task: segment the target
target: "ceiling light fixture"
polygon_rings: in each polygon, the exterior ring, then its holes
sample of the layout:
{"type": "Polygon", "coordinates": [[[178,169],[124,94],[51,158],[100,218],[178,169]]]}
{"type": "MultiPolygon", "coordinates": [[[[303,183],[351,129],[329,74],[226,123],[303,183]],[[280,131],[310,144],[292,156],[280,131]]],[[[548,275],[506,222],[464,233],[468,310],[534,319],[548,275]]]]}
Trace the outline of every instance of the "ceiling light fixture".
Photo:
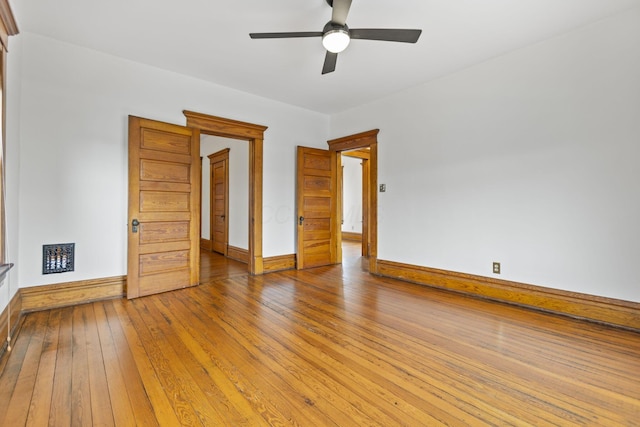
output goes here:
{"type": "Polygon", "coordinates": [[[330,52],[335,53],[339,53],[345,50],[350,43],[350,39],[349,32],[342,28],[335,28],[324,33],[323,36],[322,43],[325,49],[330,52]]]}
{"type": "Polygon", "coordinates": [[[251,39],[272,39],[310,37],[322,37],[323,46],[326,50],[325,59],[322,70],[322,75],[335,71],[338,54],[347,48],[351,39],[383,41],[410,43],[416,43],[422,31],[418,29],[368,28],[350,29],[346,23],[352,0],[325,0],[332,8],[331,20],[325,25],[322,31],[273,32],[269,33],[249,33],[251,39]]]}

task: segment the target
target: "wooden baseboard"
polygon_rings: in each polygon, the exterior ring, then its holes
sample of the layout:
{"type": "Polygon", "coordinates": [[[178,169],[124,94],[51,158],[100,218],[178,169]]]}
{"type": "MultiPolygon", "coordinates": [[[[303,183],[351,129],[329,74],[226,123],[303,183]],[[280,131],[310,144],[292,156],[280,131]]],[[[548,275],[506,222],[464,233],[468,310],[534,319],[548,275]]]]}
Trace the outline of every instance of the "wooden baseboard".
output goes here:
{"type": "Polygon", "coordinates": [[[640,303],[626,301],[542,287],[496,279],[382,260],[377,260],[377,270],[379,275],[464,293],[470,295],[518,305],[554,313],[635,330],[640,330],[640,303]]]}
{"type": "Polygon", "coordinates": [[[294,269],[296,268],[296,254],[291,254],[289,255],[284,255],[264,258],[263,262],[264,272],[265,273],[294,269]]]}
{"type": "Polygon", "coordinates": [[[208,251],[212,251],[212,244],[211,240],[202,238],[200,240],[200,248],[208,251]]]}
{"type": "Polygon", "coordinates": [[[240,262],[247,263],[249,262],[249,253],[247,249],[238,248],[230,245],[228,245],[227,250],[227,257],[235,260],[240,262]]]}
{"type": "Polygon", "coordinates": [[[126,293],[126,276],[118,276],[114,277],[39,286],[20,289],[22,301],[22,310],[26,312],[43,310],[113,298],[122,298],[126,293]]]}
{"type": "Polygon", "coordinates": [[[362,233],[346,232],[343,231],[341,234],[342,234],[342,238],[343,240],[352,241],[362,242],[362,233]]]}
{"type": "Polygon", "coordinates": [[[16,338],[17,328],[20,318],[22,310],[22,300],[19,290],[12,298],[10,304],[0,314],[0,360],[6,352],[7,346],[8,320],[10,320],[12,340],[13,343],[16,338]]]}

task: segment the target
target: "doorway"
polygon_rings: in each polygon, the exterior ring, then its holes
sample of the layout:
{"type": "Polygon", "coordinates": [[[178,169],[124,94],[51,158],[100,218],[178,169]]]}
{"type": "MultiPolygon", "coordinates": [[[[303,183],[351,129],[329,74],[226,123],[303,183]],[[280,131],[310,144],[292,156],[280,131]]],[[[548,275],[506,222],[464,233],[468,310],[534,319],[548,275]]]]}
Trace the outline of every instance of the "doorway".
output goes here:
{"type": "Polygon", "coordinates": [[[377,136],[378,129],[328,141],[329,150],[297,146],[297,188],[296,192],[297,206],[297,250],[296,254],[297,268],[302,269],[340,263],[342,259],[342,237],[341,222],[343,211],[341,171],[342,153],[347,151],[360,150],[364,153],[368,151],[368,159],[364,159],[363,178],[363,245],[368,256],[369,271],[374,274],[378,274],[377,256],[377,136]]]}
{"type": "Polygon", "coordinates": [[[248,263],[249,257],[248,245],[249,239],[249,151],[248,142],[210,135],[202,135],[200,152],[203,159],[202,166],[202,197],[201,212],[202,218],[201,249],[205,251],[214,251],[223,255],[244,263],[248,263]]]}
{"type": "Polygon", "coordinates": [[[369,148],[342,152],[341,188],[342,192],[342,242],[348,241],[360,243],[361,248],[360,252],[363,257],[369,257],[368,238],[368,223],[369,219],[367,210],[369,194],[368,192],[369,174],[369,148]]]}
{"type": "MultiPolygon", "coordinates": [[[[377,222],[378,218],[377,207],[377,163],[378,159],[377,142],[378,128],[370,131],[360,133],[328,141],[329,151],[334,151],[340,155],[336,156],[337,170],[342,171],[342,155],[360,158],[362,163],[362,255],[368,258],[369,273],[378,274],[377,259],[377,222]]],[[[343,185],[341,172],[339,173],[337,188],[339,193],[335,205],[335,214],[342,218],[343,208],[343,196],[342,191],[343,185]]],[[[336,249],[338,253],[338,260],[342,260],[342,230],[337,230],[336,249]]]]}
{"type": "Polygon", "coordinates": [[[249,190],[248,201],[249,205],[248,232],[248,272],[253,275],[263,274],[262,231],[262,223],[263,209],[262,205],[263,161],[263,150],[264,132],[268,127],[189,111],[183,111],[188,127],[198,130],[201,134],[225,137],[244,143],[248,142],[249,150],[248,158],[249,170],[249,190]]]}

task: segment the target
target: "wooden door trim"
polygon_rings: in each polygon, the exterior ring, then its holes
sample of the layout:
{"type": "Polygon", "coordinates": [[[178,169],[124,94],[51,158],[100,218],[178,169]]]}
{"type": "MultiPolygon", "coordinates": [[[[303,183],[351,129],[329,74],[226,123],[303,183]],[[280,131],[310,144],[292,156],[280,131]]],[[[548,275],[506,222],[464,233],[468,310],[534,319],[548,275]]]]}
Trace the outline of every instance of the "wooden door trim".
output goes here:
{"type": "Polygon", "coordinates": [[[249,257],[248,270],[250,274],[257,275],[263,274],[264,269],[263,264],[262,242],[263,232],[262,226],[263,212],[262,202],[263,198],[263,146],[264,136],[267,126],[258,125],[204,114],[185,110],[182,114],[186,116],[187,126],[199,129],[201,133],[241,140],[249,142],[249,257]]]}
{"type": "MultiPolygon", "coordinates": [[[[368,202],[363,207],[363,213],[368,218],[366,234],[364,228],[365,224],[363,222],[363,240],[366,236],[367,242],[362,243],[367,245],[369,254],[369,271],[373,274],[378,274],[377,255],[377,220],[378,216],[377,185],[378,156],[377,147],[378,142],[377,137],[380,129],[375,129],[368,131],[359,133],[327,141],[330,151],[341,152],[349,150],[364,149],[369,148],[368,172],[368,176],[365,187],[368,194],[368,202]]],[[[338,199],[335,205],[335,217],[340,218],[342,207],[342,200],[338,199]]],[[[340,235],[336,232],[336,240],[339,251],[341,243],[340,235]]],[[[340,155],[335,157],[340,160],[340,155]]],[[[341,166],[338,162],[337,167],[341,166]]]]}
{"type": "Polygon", "coordinates": [[[335,165],[336,173],[336,178],[335,189],[332,195],[332,200],[336,200],[333,204],[334,213],[332,214],[333,219],[331,241],[333,244],[332,252],[335,253],[335,259],[334,263],[342,263],[342,230],[344,210],[343,204],[344,192],[344,167],[342,163],[342,156],[337,152],[331,152],[335,156],[333,161],[335,165]]]}
{"type": "Polygon", "coordinates": [[[370,159],[370,154],[368,149],[360,149],[362,150],[348,151],[341,152],[342,157],[343,156],[362,159],[362,160],[366,160],[370,159]]]}
{"type": "MultiPolygon", "coordinates": [[[[370,169],[370,150],[368,148],[341,152],[340,154],[345,157],[356,158],[361,160],[362,184],[362,198],[361,202],[362,216],[362,226],[359,240],[361,243],[361,255],[364,257],[369,257],[369,240],[368,236],[369,230],[369,199],[370,195],[369,191],[370,169]]],[[[343,203],[342,198],[339,198],[339,202],[343,203]]]]}
{"type": "Polygon", "coordinates": [[[369,147],[373,144],[377,144],[377,136],[379,132],[378,128],[373,130],[367,131],[327,141],[330,150],[339,152],[369,147]]]}
{"type": "Polygon", "coordinates": [[[8,0],[0,0],[0,42],[3,46],[5,51],[9,50],[8,49],[8,37],[11,36],[16,35],[19,33],[16,21],[10,5],[8,0]]]}
{"type": "Polygon", "coordinates": [[[210,210],[209,214],[210,222],[210,238],[213,248],[215,240],[214,237],[214,225],[215,221],[214,216],[215,209],[214,200],[215,192],[213,176],[214,176],[213,165],[218,162],[225,161],[225,186],[224,190],[225,194],[225,214],[225,226],[223,255],[228,257],[228,239],[229,229],[228,225],[229,217],[229,169],[229,157],[230,147],[208,155],[210,166],[210,171],[209,175],[210,183],[210,210]]]}
{"type": "Polygon", "coordinates": [[[369,156],[366,158],[362,158],[362,223],[361,236],[362,234],[361,243],[362,248],[361,251],[361,255],[365,257],[369,257],[370,246],[369,248],[370,241],[369,237],[370,225],[369,205],[370,195],[370,160],[369,156]]]}

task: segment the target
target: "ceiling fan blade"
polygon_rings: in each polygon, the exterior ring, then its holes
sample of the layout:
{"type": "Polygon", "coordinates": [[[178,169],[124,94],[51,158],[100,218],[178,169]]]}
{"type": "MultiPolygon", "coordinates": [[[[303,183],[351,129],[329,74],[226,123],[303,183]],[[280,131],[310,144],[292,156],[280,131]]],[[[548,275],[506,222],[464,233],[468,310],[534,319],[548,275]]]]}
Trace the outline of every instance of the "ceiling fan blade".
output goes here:
{"type": "Polygon", "coordinates": [[[416,29],[350,29],[349,34],[352,39],[360,39],[397,42],[416,43],[421,35],[422,30],[416,29]]]}
{"type": "Polygon", "coordinates": [[[274,32],[270,33],[251,33],[249,34],[252,39],[263,39],[286,38],[291,38],[314,37],[322,37],[323,32],[274,32]]]}
{"type": "Polygon", "coordinates": [[[333,0],[332,5],[332,17],[331,21],[336,24],[341,25],[345,25],[352,1],[353,0],[333,0]]]}
{"type": "Polygon", "coordinates": [[[326,74],[335,71],[337,60],[337,58],[338,54],[327,51],[326,54],[324,63],[322,71],[322,74],[326,74]]]}

